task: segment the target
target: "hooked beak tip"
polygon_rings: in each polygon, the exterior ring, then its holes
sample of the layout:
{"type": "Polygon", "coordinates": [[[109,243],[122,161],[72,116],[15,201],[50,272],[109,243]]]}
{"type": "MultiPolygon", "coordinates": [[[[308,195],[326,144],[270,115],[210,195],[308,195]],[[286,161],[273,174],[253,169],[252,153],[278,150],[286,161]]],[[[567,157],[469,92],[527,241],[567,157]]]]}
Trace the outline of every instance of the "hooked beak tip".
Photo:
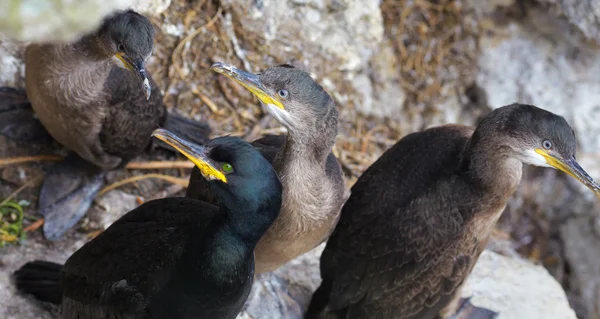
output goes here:
{"type": "Polygon", "coordinates": [[[143,83],[143,87],[146,99],[146,100],[150,100],[149,99],[151,95],[151,87],[148,78],[144,78],[143,83]]]}

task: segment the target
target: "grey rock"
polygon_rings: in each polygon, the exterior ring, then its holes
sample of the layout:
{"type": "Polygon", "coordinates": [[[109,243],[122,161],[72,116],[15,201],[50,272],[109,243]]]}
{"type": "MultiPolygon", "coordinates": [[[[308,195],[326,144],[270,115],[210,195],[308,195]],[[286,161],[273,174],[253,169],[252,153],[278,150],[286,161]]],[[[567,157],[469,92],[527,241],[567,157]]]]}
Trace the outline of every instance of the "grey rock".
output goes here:
{"type": "Polygon", "coordinates": [[[106,229],[111,224],[125,214],[139,206],[136,196],[117,190],[113,190],[95,199],[95,205],[93,213],[91,211],[92,216],[97,216],[96,221],[98,228],[106,229]]]}
{"type": "Polygon", "coordinates": [[[596,41],[600,41],[600,2],[595,0],[538,0],[538,2],[545,5],[557,16],[564,16],[570,23],[584,34],[588,38],[596,41]]]}
{"type": "MultiPolygon", "coordinates": [[[[238,25],[242,25],[245,33],[251,33],[264,40],[270,48],[270,54],[280,61],[288,61],[302,51],[302,60],[293,62],[324,77],[331,73],[343,74],[345,79],[349,81],[358,94],[350,98],[361,112],[368,114],[383,115],[397,114],[405,97],[400,87],[396,86],[391,89],[379,86],[375,88],[370,75],[369,64],[373,56],[383,51],[383,19],[379,8],[380,0],[287,0],[283,1],[273,0],[222,0],[226,10],[232,11],[238,25]],[[383,90],[389,95],[396,92],[392,109],[386,105],[379,111],[380,105],[374,94],[376,88],[383,90]]],[[[349,101],[349,97],[340,94],[341,88],[330,85],[328,89],[341,104],[349,101]]],[[[238,57],[244,60],[244,54],[256,54],[252,52],[237,52],[238,57]]],[[[248,63],[244,64],[245,69],[253,68],[248,63]]],[[[268,65],[256,66],[262,68],[268,65]]],[[[324,78],[318,81],[325,82],[324,78]]]]}
{"type": "Polygon", "coordinates": [[[570,307],[565,293],[561,286],[548,272],[544,267],[534,265],[522,259],[506,257],[487,250],[482,254],[473,271],[469,277],[462,292],[463,297],[474,297],[470,300],[473,305],[489,309],[499,313],[498,319],[578,319],[570,307]]]}
{"type": "Polygon", "coordinates": [[[579,150],[583,153],[592,153],[600,151],[600,140],[596,138],[600,133],[600,128],[597,124],[600,116],[600,82],[595,80],[600,69],[600,56],[596,48],[566,31],[565,22],[538,11],[531,11],[526,23],[511,22],[506,27],[499,26],[491,35],[483,36],[480,43],[481,51],[479,62],[480,71],[477,77],[477,82],[487,93],[490,106],[498,107],[518,101],[525,103],[531,103],[563,116],[571,123],[579,134],[579,150]]]}
{"type": "Polygon", "coordinates": [[[58,0],[54,1],[40,0],[12,0],[0,2],[0,32],[9,37],[23,41],[71,41],[81,34],[91,31],[97,27],[105,16],[114,10],[128,8],[133,6],[142,13],[156,15],[164,11],[170,4],[171,0],[58,0]]]}
{"type": "Polygon", "coordinates": [[[591,319],[600,319],[600,250],[597,248],[600,241],[600,236],[596,228],[599,217],[581,217],[568,220],[566,224],[561,227],[561,234],[564,241],[566,257],[572,261],[571,265],[573,272],[570,280],[580,288],[580,294],[583,301],[587,308],[587,312],[591,319]]]}
{"type": "Polygon", "coordinates": [[[11,40],[0,34],[0,86],[23,87],[24,83],[24,65],[22,59],[24,47],[22,43],[12,40],[11,40]]]}

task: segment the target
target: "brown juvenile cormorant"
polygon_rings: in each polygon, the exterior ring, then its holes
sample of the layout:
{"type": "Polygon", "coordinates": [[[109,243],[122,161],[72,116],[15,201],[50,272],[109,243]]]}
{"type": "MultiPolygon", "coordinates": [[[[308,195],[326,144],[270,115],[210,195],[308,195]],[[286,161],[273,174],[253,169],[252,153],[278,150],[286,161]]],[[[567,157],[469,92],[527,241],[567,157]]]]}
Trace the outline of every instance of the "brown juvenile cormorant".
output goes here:
{"type": "Polygon", "coordinates": [[[207,126],[184,118],[168,114],[157,86],[145,69],[144,62],[151,55],[154,38],[154,28],[148,19],[132,11],[119,11],[106,18],[102,25],[95,32],[82,36],[77,42],[65,44],[32,44],[27,47],[25,55],[27,96],[39,119],[51,136],[61,144],[75,153],[54,167],[48,172],[40,194],[39,211],[45,217],[44,232],[47,239],[56,239],[79,220],[92,204],[93,199],[104,183],[103,171],[125,166],[127,162],[145,150],[151,141],[152,130],[164,126],[193,141],[204,142],[208,131],[207,126]]]}
{"type": "MultiPolygon", "coordinates": [[[[280,216],[259,243],[256,249],[256,274],[274,270],[285,263],[317,246],[328,237],[337,221],[341,207],[349,195],[343,180],[340,164],[331,152],[338,130],[338,114],[331,96],[305,72],[288,65],[272,67],[259,74],[252,74],[222,63],[216,63],[210,69],[227,76],[239,83],[255,95],[262,103],[265,109],[287,128],[288,132],[287,136],[267,136],[252,143],[273,165],[284,185],[282,210],[280,216]]],[[[211,196],[197,170],[192,173],[186,197],[210,200],[211,196]]]]}
{"type": "Polygon", "coordinates": [[[41,300],[61,304],[63,319],[137,318],[142,319],[171,319],[196,318],[233,319],[239,313],[248,296],[254,277],[254,249],[259,240],[276,218],[280,211],[282,186],[271,164],[251,145],[236,137],[219,137],[201,146],[185,141],[163,129],[157,129],[153,135],[174,147],[197,165],[212,191],[221,203],[220,207],[199,200],[187,198],[166,198],[147,202],[123,216],[98,236],[73,254],[64,265],[40,261],[29,262],[14,273],[15,284],[21,292],[32,294],[41,300]]]}
{"type": "MultiPolygon", "coordinates": [[[[496,109],[484,117],[475,129],[458,125],[446,125],[407,135],[388,150],[359,178],[342,210],[340,220],[328,242],[321,258],[321,275],[323,282],[313,296],[306,318],[343,318],[347,319],[370,318],[421,319],[444,318],[453,315],[459,303],[460,289],[487,244],[491,231],[520,182],[523,163],[546,167],[554,167],[571,175],[599,195],[600,187],[575,161],[576,145],[575,134],[564,118],[531,105],[513,104],[496,109]]],[[[489,315],[492,319],[496,313],[480,308],[489,315]]]]}

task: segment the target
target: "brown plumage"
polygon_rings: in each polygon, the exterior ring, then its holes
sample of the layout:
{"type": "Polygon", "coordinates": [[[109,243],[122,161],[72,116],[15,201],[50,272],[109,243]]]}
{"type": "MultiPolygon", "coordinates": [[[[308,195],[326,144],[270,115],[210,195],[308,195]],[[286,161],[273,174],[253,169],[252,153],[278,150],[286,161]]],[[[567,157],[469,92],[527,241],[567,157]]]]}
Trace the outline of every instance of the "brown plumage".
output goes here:
{"type": "Polygon", "coordinates": [[[40,196],[40,211],[45,217],[44,230],[46,237],[53,239],[58,237],[82,217],[103,183],[102,171],[124,166],[128,161],[146,149],[150,143],[152,130],[164,126],[195,142],[204,142],[208,131],[206,126],[178,117],[168,115],[158,88],[144,67],[144,62],[152,52],[154,37],[154,28],[148,19],[132,11],[116,12],[107,18],[96,32],[82,36],[77,42],[65,44],[32,44],[27,47],[25,56],[27,97],[41,122],[54,139],[77,154],[60,163],[49,172],[40,196]],[[190,128],[194,132],[185,132],[190,128]]]}
{"type": "MultiPolygon", "coordinates": [[[[340,220],[321,257],[321,275],[324,281],[313,296],[306,318],[430,319],[435,318],[447,318],[457,310],[460,288],[487,244],[491,231],[521,179],[522,163],[544,166],[553,166],[570,173],[597,193],[600,188],[575,162],[575,137],[573,131],[563,118],[533,106],[514,104],[497,109],[484,117],[476,129],[458,125],[446,125],[407,135],[385,153],[364,173],[353,187],[351,196],[342,209],[340,220]]],[[[488,319],[496,316],[493,312],[481,309],[488,319]]]]}
{"type": "MultiPolygon", "coordinates": [[[[310,250],[324,241],[330,234],[338,218],[341,207],[348,195],[342,175],[340,164],[331,152],[338,130],[338,113],[329,94],[305,72],[287,65],[269,68],[259,75],[251,74],[218,62],[212,69],[233,79],[248,89],[260,99],[266,110],[288,129],[288,136],[267,136],[252,143],[272,163],[284,186],[281,214],[256,247],[255,253],[257,274],[272,271],[296,257],[310,250]]],[[[193,171],[186,196],[206,200],[212,197],[198,171],[193,171]]]]}

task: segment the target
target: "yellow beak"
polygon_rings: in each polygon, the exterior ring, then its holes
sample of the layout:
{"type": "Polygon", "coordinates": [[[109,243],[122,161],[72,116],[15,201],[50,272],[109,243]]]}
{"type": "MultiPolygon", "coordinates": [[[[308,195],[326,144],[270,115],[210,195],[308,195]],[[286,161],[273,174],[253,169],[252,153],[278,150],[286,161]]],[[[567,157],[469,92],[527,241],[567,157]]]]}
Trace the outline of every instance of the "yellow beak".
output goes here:
{"type": "Polygon", "coordinates": [[[265,86],[261,83],[259,75],[243,71],[233,66],[218,62],[211,66],[211,70],[224,75],[228,77],[243,86],[259,99],[264,104],[269,105],[273,105],[282,110],[285,109],[283,104],[276,97],[269,93],[265,86]]]}
{"type": "Polygon", "coordinates": [[[227,184],[227,177],[214,165],[212,160],[208,156],[206,147],[204,146],[197,145],[182,139],[170,132],[164,129],[155,129],[151,135],[163,141],[174,148],[194,163],[199,169],[204,178],[208,180],[219,180],[227,184]]]}
{"type": "Polygon", "coordinates": [[[146,99],[148,100],[151,95],[151,86],[145,68],[144,61],[141,59],[137,59],[131,63],[124,53],[118,53],[113,56],[117,59],[122,63],[124,67],[135,74],[142,83],[146,99]]]}
{"type": "Polygon", "coordinates": [[[595,192],[596,195],[600,197],[600,184],[599,186],[576,161],[574,158],[566,160],[550,154],[546,151],[542,149],[537,149],[534,151],[544,157],[549,165],[568,174],[579,181],[590,189],[595,192]]]}

